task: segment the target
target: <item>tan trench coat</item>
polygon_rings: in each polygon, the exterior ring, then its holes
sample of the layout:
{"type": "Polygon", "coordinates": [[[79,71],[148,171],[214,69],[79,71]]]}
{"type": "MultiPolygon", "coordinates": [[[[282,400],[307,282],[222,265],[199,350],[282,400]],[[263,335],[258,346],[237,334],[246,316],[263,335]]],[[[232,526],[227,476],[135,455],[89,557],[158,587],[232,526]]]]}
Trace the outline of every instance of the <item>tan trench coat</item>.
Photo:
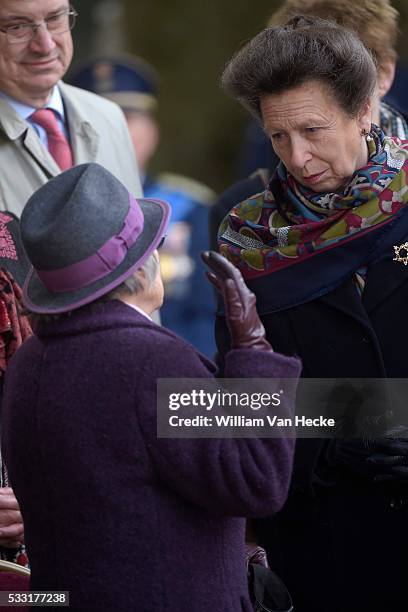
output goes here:
{"type": "MultiPolygon", "coordinates": [[[[60,82],[59,86],[64,104],[75,165],[93,161],[101,164],[109,170],[137,197],[143,195],[137,165],[126,122],[122,112],[117,105],[91,93],[60,82]]],[[[35,130],[15,112],[5,100],[0,99],[0,210],[10,211],[20,216],[27,201],[34,191],[52,177],[58,174],[60,170],[53,158],[42,144],[35,130]]]]}

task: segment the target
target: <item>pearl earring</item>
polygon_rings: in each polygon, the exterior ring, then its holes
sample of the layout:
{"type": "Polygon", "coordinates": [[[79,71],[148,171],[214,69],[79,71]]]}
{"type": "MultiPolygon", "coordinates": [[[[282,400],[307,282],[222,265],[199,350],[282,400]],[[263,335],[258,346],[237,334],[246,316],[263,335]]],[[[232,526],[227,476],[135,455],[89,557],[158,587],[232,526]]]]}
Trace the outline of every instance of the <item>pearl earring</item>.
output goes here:
{"type": "Polygon", "coordinates": [[[361,131],[361,135],[364,137],[365,137],[367,143],[371,142],[373,139],[370,134],[366,129],[362,129],[361,131]]]}

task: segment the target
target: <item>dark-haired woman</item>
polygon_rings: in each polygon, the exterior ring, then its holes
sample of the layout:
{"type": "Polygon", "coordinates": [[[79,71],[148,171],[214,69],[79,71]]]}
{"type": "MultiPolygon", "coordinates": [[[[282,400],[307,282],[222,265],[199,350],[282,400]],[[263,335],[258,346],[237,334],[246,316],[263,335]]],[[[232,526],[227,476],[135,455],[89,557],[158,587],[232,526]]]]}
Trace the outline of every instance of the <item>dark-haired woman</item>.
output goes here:
{"type": "MultiPolygon", "coordinates": [[[[283,27],[266,29],[246,45],[227,66],[223,76],[224,88],[260,120],[281,162],[266,190],[234,207],[219,229],[220,251],[240,269],[249,286],[255,293],[269,341],[283,354],[301,356],[305,378],[366,378],[407,377],[408,367],[403,354],[408,343],[408,329],[403,316],[408,299],[408,275],[406,243],[408,238],[407,142],[385,136],[377,126],[371,124],[371,101],[376,85],[376,69],[369,53],[354,34],[328,21],[296,17],[283,27]]],[[[266,545],[272,565],[281,573],[293,595],[296,612],[369,612],[408,609],[408,595],[405,588],[408,506],[408,443],[403,439],[388,438],[366,442],[299,440],[295,457],[295,470],[288,502],[275,519],[258,524],[259,539],[266,545]]],[[[224,355],[228,342],[221,314],[217,326],[219,350],[224,355]]]]}

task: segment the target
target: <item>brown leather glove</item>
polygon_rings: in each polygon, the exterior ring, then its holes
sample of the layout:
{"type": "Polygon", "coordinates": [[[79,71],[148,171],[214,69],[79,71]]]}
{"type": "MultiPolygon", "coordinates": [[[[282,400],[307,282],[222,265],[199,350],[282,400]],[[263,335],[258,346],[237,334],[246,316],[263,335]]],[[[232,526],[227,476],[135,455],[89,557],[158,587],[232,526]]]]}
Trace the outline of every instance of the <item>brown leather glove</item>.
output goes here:
{"type": "Polygon", "coordinates": [[[249,348],[272,351],[272,347],[265,337],[265,331],[257,313],[255,296],[246,286],[240,271],[224,257],[214,251],[202,252],[202,259],[212,272],[205,272],[209,280],[221,294],[225,303],[226,319],[231,337],[231,346],[236,349],[249,348]]]}

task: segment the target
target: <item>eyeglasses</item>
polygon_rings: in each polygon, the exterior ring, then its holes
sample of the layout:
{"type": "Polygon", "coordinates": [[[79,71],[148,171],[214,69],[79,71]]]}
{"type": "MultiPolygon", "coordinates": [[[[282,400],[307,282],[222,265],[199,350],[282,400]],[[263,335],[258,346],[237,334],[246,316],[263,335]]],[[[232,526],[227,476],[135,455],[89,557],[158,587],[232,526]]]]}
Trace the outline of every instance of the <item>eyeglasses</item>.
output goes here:
{"type": "Polygon", "coordinates": [[[12,44],[17,43],[21,43],[31,41],[35,36],[39,27],[44,24],[50,34],[61,34],[73,29],[75,25],[78,13],[71,7],[44,19],[43,21],[36,23],[21,23],[8,26],[4,28],[0,28],[0,32],[5,33],[7,38],[7,41],[12,44]]]}

